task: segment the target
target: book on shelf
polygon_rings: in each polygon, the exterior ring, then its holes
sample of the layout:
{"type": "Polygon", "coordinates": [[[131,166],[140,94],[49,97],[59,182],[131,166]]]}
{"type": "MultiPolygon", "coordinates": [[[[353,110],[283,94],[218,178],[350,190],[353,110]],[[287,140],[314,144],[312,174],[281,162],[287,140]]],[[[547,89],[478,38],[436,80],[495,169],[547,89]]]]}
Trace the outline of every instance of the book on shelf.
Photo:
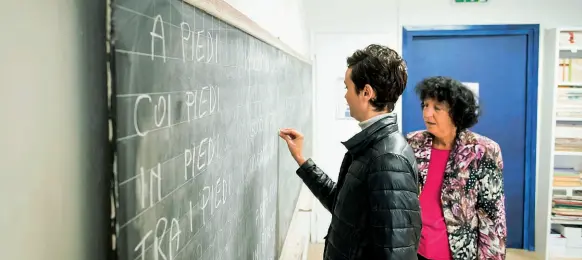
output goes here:
{"type": "Polygon", "coordinates": [[[569,109],[566,109],[562,110],[558,108],[556,110],[556,116],[561,118],[577,120],[580,119],[581,123],[582,121],[582,111],[573,111],[569,109]]]}
{"type": "MultiPolygon", "coordinates": [[[[567,138],[557,137],[559,138],[555,138],[555,151],[572,152],[582,152],[582,139],[580,138],[567,138]]],[[[579,129],[582,130],[582,128],[579,129]]]]}
{"type": "Polygon", "coordinates": [[[552,214],[554,220],[566,220],[575,221],[582,220],[582,200],[573,198],[564,199],[554,198],[552,201],[552,214]]]}
{"type": "Polygon", "coordinates": [[[582,58],[561,58],[559,60],[558,69],[560,77],[560,81],[565,82],[582,82],[582,58]]]}
{"type": "MultiPolygon", "coordinates": [[[[555,217],[569,218],[564,220],[575,220],[578,218],[582,218],[582,197],[578,196],[566,196],[554,195],[552,201],[552,215],[555,217]]],[[[579,187],[582,191],[582,172],[579,171],[573,168],[554,167],[553,186],[556,187],[568,188],[579,187]]]]}
{"type": "Polygon", "coordinates": [[[582,223],[582,217],[571,216],[567,216],[555,215],[552,212],[552,220],[557,221],[581,221],[582,223]]]}
{"type": "Polygon", "coordinates": [[[558,86],[556,101],[556,116],[564,118],[570,117],[575,118],[582,118],[582,87],[574,86],[563,86],[558,86]]]}

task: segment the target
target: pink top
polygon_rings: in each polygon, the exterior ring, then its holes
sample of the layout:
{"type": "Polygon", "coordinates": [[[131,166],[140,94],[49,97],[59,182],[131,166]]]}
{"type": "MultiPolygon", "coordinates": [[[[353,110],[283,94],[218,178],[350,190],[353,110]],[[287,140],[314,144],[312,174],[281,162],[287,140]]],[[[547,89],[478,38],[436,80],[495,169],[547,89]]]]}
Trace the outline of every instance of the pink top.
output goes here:
{"type": "Polygon", "coordinates": [[[446,164],[448,160],[450,152],[449,150],[441,150],[432,148],[431,151],[430,159],[426,182],[419,197],[420,201],[422,222],[422,227],[421,236],[418,253],[427,259],[442,260],[448,260],[452,259],[451,253],[449,247],[448,235],[445,224],[441,202],[441,192],[446,164]]]}

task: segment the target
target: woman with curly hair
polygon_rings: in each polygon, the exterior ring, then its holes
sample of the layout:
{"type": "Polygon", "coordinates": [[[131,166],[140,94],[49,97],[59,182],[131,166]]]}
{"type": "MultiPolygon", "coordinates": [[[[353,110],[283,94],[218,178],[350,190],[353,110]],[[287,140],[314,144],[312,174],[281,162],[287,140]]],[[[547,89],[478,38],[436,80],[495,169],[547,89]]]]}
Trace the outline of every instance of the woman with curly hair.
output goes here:
{"type": "Polygon", "coordinates": [[[506,247],[506,224],[502,170],[503,164],[499,145],[491,139],[473,132],[467,129],[478,123],[479,109],[474,93],[458,81],[450,78],[438,76],[425,79],[417,85],[415,91],[420,98],[426,130],[409,133],[406,138],[415,152],[419,173],[420,199],[422,221],[423,225],[418,253],[420,259],[453,259],[457,260],[488,259],[505,259],[506,247]]]}

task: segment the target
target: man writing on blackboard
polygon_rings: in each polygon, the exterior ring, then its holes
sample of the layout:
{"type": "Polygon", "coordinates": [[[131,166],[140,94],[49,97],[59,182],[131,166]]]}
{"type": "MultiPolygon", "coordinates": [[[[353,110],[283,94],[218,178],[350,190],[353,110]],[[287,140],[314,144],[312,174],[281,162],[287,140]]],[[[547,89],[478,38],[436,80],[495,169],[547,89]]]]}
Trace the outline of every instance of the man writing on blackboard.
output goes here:
{"type": "Polygon", "coordinates": [[[304,135],[293,129],[282,129],[279,134],[286,142],[293,157],[300,166],[297,173],[312,192],[333,215],[325,242],[324,259],[364,259],[368,260],[395,259],[416,260],[421,230],[421,220],[418,195],[418,181],[416,160],[413,152],[406,140],[398,130],[396,115],[392,113],[396,102],[406,88],[407,74],[405,62],[396,52],[388,47],[373,44],[347,58],[347,68],[344,81],[347,90],[345,95],[350,111],[351,116],[360,122],[361,131],[343,144],[348,150],[341,165],[337,184],[333,181],[317,166],[313,160],[304,158],[302,152],[304,135]]]}

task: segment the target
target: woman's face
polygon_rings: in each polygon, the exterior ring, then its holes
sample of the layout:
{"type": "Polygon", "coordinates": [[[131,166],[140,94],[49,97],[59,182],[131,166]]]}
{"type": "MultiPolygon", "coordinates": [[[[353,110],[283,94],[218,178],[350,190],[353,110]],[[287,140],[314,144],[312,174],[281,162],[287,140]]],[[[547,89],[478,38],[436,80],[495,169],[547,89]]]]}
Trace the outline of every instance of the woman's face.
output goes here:
{"type": "Polygon", "coordinates": [[[445,137],[455,133],[456,132],[456,128],[450,116],[450,109],[449,105],[445,102],[439,102],[435,99],[427,98],[422,102],[423,117],[427,130],[436,137],[445,137]]]}

